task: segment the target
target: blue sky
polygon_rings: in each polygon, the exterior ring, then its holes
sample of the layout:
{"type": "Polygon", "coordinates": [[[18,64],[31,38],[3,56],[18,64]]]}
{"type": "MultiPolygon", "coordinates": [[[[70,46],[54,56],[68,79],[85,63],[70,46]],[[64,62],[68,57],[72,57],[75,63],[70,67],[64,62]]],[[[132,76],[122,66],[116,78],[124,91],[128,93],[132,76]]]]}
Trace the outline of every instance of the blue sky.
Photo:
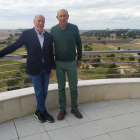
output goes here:
{"type": "Polygon", "coordinates": [[[140,0],[0,0],[0,29],[10,29],[27,28],[31,28],[35,25],[33,25],[33,20],[35,16],[35,15],[40,14],[44,15],[46,19],[45,25],[45,29],[49,29],[53,26],[57,24],[58,24],[58,22],[56,18],[56,14],[58,10],[63,8],[68,10],[69,14],[69,22],[75,24],[79,27],[80,31],[81,30],[107,29],[105,28],[114,29],[119,28],[124,29],[128,28],[135,29],[140,29],[140,0]]]}

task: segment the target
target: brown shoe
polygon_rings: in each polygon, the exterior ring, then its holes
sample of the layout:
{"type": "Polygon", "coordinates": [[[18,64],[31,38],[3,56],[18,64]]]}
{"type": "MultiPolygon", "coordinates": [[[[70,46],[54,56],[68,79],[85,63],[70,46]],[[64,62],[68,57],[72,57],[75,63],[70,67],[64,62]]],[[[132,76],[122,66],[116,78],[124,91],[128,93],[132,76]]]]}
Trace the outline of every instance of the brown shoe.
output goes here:
{"type": "Polygon", "coordinates": [[[68,113],[64,110],[60,110],[60,111],[57,117],[58,120],[63,120],[65,115],[68,113]]]}
{"type": "Polygon", "coordinates": [[[83,117],[81,113],[80,113],[78,109],[71,109],[71,113],[75,115],[75,117],[80,118],[82,118],[83,117]]]}

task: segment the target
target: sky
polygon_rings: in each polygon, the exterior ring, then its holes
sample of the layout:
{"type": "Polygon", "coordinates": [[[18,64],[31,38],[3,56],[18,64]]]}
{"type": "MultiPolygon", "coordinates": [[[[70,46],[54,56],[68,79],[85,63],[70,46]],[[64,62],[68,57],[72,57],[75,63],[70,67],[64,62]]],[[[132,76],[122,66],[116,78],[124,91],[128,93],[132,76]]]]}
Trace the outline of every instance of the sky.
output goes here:
{"type": "Polygon", "coordinates": [[[49,29],[53,26],[57,24],[58,24],[58,20],[56,18],[57,11],[60,9],[64,9],[68,10],[69,15],[69,19],[68,22],[71,23],[76,24],[80,30],[85,30],[110,29],[140,29],[140,0],[0,0],[0,29],[13,29],[26,28],[30,28],[34,27],[33,20],[35,16],[35,15],[40,14],[44,15],[45,19],[45,29],[49,29]]]}

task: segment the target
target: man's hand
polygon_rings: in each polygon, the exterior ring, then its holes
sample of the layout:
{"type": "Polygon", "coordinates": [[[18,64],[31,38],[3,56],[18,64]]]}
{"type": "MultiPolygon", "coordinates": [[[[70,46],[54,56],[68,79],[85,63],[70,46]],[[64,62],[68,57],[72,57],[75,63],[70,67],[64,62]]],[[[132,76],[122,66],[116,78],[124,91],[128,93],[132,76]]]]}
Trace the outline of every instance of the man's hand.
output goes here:
{"type": "Polygon", "coordinates": [[[81,63],[83,62],[77,62],[77,68],[80,68],[81,67],[81,63]]]}
{"type": "Polygon", "coordinates": [[[55,72],[54,69],[51,69],[50,77],[53,77],[55,72]]]}

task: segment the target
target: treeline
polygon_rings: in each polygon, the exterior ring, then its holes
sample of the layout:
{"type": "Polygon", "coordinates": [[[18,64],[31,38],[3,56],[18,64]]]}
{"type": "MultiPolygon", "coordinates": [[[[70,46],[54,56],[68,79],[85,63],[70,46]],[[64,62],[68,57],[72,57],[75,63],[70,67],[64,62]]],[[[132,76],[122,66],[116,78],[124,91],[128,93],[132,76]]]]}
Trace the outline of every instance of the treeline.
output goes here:
{"type": "Polygon", "coordinates": [[[122,37],[124,39],[128,38],[132,38],[135,39],[140,37],[140,31],[133,31],[125,32],[117,31],[116,33],[116,37],[121,38],[122,37]]]}
{"type": "Polygon", "coordinates": [[[103,38],[110,37],[110,34],[114,34],[117,36],[115,37],[126,39],[127,38],[131,38],[135,39],[140,37],[140,31],[135,31],[137,30],[131,31],[124,29],[120,29],[122,30],[114,31],[116,30],[111,31],[101,30],[93,30],[85,32],[82,33],[81,36],[91,37],[94,36],[98,38],[98,40],[102,40],[100,39],[103,38]]]}
{"type": "Polygon", "coordinates": [[[84,32],[80,35],[83,36],[89,37],[96,36],[97,37],[110,36],[111,31],[101,30],[93,30],[85,32],[84,32]]]}

